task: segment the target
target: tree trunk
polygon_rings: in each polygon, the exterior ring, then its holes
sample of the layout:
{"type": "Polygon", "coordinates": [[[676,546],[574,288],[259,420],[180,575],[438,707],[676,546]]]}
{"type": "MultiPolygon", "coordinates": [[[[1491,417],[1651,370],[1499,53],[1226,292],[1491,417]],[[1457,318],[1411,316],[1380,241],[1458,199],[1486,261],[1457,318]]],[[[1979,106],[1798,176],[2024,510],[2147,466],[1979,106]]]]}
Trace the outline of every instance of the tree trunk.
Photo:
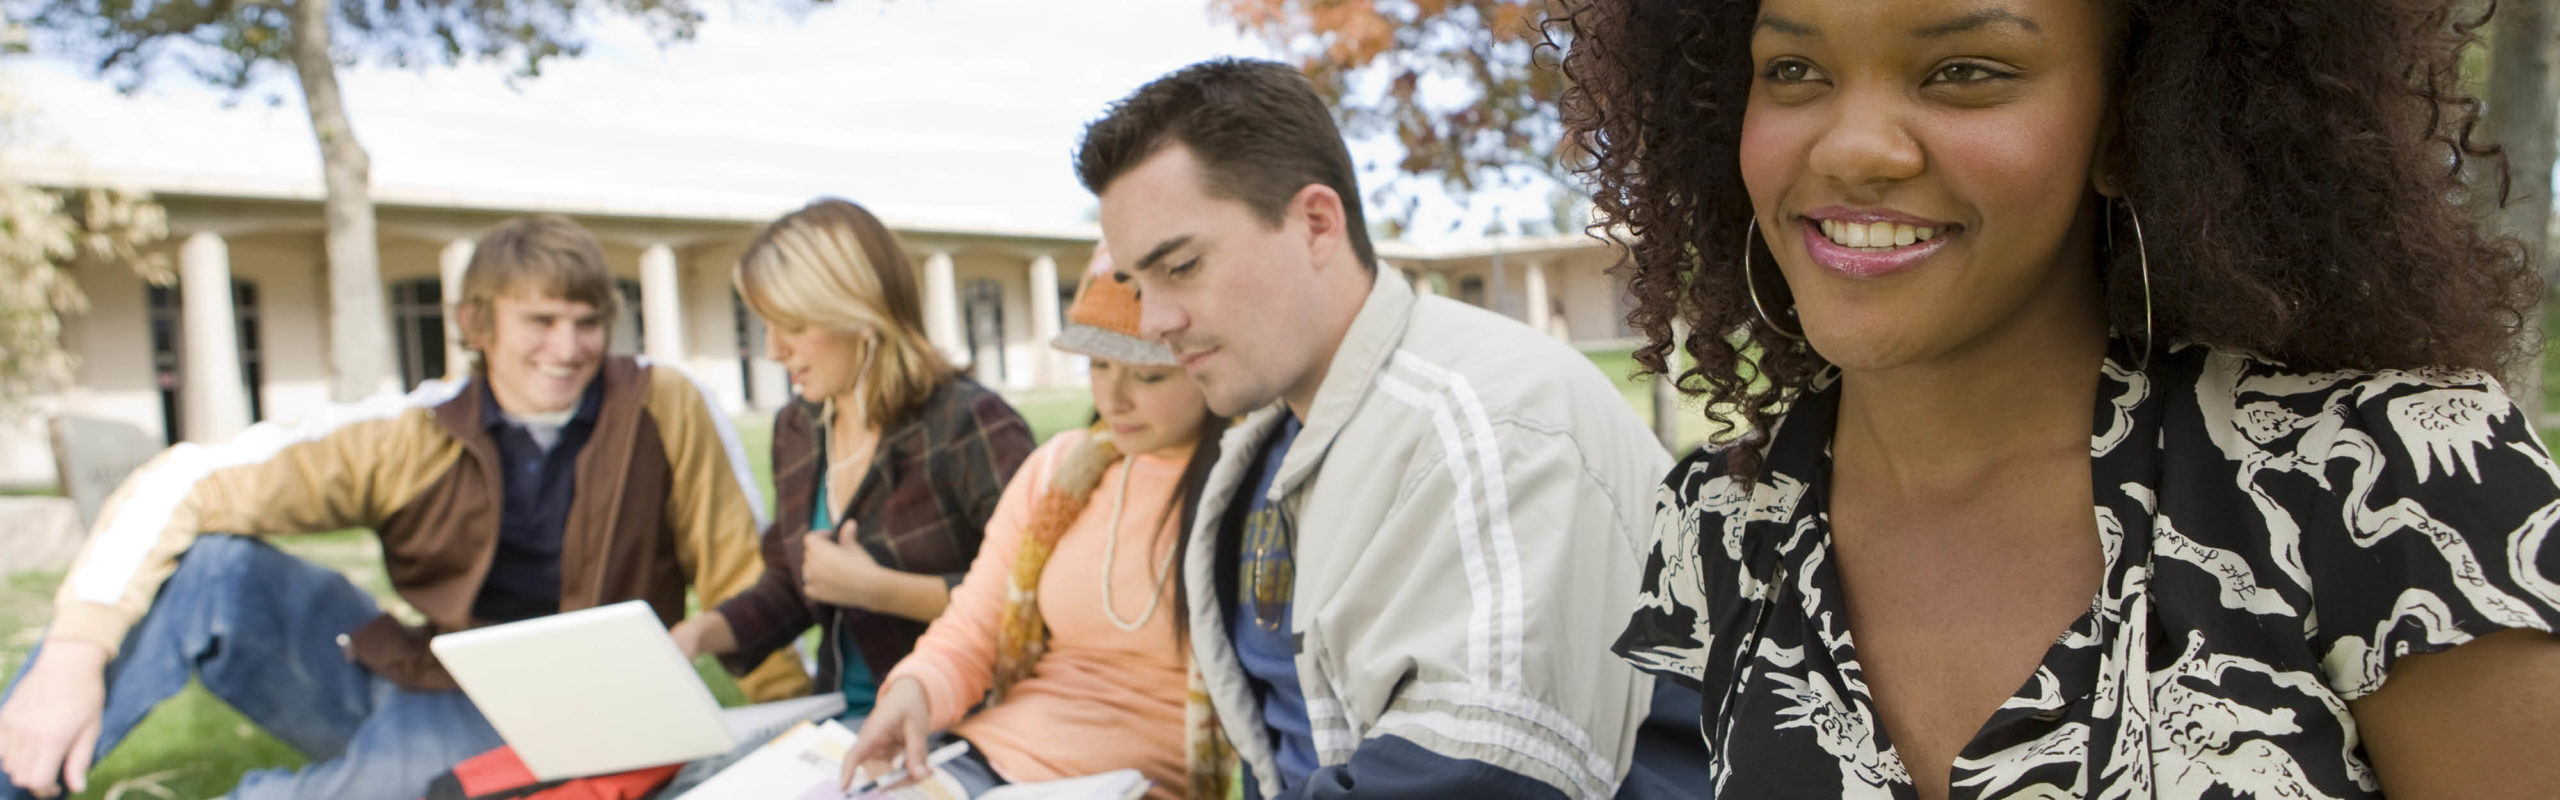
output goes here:
{"type": "Polygon", "coordinates": [[[391,352],[386,303],[379,274],[374,210],[369,197],[369,157],[353,134],[341,97],[331,56],[328,0],[296,0],[292,10],[292,56],[322,158],[324,185],[325,248],[330,289],[330,338],[331,396],[340,403],[359,399],[390,385],[391,352]]]}
{"type": "MultiPolygon", "coordinates": [[[[2560,98],[2560,74],[2553,70],[2554,51],[2560,51],[2560,31],[2555,31],[2555,9],[2560,0],[2500,0],[2492,43],[2486,121],[2489,137],[2503,146],[2508,156],[2513,190],[2518,197],[2502,214],[2505,229],[2521,239],[2544,278],[2546,303],[2555,277],[2550,229],[2555,138],[2555,104],[2560,98]]],[[[2541,422],[2543,407],[2539,357],[2518,377],[2512,390],[2528,421],[2541,422]]],[[[2547,336],[2540,307],[2527,317],[2527,344],[2538,354],[2547,336]]]]}

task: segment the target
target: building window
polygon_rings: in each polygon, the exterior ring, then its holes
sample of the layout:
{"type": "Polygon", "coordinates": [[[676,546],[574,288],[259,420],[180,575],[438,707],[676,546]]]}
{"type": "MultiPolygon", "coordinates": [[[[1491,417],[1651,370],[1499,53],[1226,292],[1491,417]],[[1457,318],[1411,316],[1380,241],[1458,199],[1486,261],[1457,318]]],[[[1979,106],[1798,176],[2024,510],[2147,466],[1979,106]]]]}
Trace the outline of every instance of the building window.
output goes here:
{"type": "Polygon", "coordinates": [[[644,347],[645,323],[642,312],[642,291],[639,281],[628,278],[614,278],[614,285],[620,301],[610,334],[609,352],[618,355],[633,355],[641,353],[644,347]]]}
{"type": "MultiPolygon", "coordinates": [[[[177,285],[147,287],[147,307],[157,385],[161,395],[163,424],[168,444],[184,441],[182,388],[184,350],[179,338],[183,330],[181,293],[177,285]]],[[[247,281],[234,279],[232,286],[238,355],[246,389],[250,422],[263,420],[262,342],[259,334],[257,286],[247,281]]]]}
{"type": "Polygon", "coordinates": [[[400,281],[391,286],[390,312],[393,320],[395,343],[405,386],[413,388],[426,381],[443,377],[447,372],[447,346],[441,280],[430,277],[400,281]]]}
{"type": "Polygon", "coordinates": [[[733,287],[731,292],[734,329],[737,345],[737,355],[743,392],[751,407],[779,402],[775,399],[760,397],[754,373],[754,363],[763,353],[766,335],[766,324],[744,303],[743,298],[733,287]]]}
{"type": "Polygon", "coordinates": [[[1486,307],[1486,282],[1482,276],[1469,275],[1460,278],[1458,284],[1457,299],[1479,307],[1486,307]]]}
{"type": "Polygon", "coordinates": [[[964,330],[973,373],[981,381],[1003,382],[1008,377],[1003,350],[1005,335],[1001,284],[991,278],[972,278],[968,282],[963,293],[964,330]]]}

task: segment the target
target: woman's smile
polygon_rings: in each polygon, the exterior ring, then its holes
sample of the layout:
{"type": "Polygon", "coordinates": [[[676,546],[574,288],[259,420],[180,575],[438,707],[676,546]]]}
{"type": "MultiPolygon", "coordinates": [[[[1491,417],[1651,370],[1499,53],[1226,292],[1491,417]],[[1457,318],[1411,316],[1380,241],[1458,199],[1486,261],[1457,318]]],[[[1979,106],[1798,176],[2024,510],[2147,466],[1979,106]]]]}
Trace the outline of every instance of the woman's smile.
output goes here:
{"type": "Polygon", "coordinates": [[[1890,211],[1863,211],[1828,207],[1799,218],[1806,250],[1816,265],[1833,274],[1854,279],[1878,278],[1917,266],[1944,248],[1961,230],[1961,226],[1890,211]]]}

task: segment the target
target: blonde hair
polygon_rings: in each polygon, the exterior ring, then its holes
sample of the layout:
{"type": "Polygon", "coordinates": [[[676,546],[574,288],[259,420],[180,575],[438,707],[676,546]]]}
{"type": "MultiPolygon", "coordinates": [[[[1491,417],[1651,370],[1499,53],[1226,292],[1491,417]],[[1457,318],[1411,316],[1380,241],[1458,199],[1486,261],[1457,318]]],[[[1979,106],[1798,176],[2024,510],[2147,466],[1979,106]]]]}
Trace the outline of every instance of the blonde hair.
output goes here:
{"type": "Polygon", "coordinates": [[[860,380],[869,395],[860,400],[865,417],[884,428],[897,423],[925,401],[939,384],[957,372],[924,335],[916,271],[893,235],[876,217],[856,204],[838,198],[821,198],[765,227],[744,251],[732,276],[738,292],[750,309],[769,323],[791,330],[813,327],[876,332],[875,353],[860,380]]]}
{"type": "Polygon", "coordinates": [[[546,214],[508,219],[479,236],[461,281],[457,310],[458,325],[475,373],[485,368],[481,352],[490,345],[494,330],[494,300],[528,285],[552,297],[592,306],[603,319],[611,320],[617,312],[619,298],[600,246],[590,232],[562,215],[546,214]]]}

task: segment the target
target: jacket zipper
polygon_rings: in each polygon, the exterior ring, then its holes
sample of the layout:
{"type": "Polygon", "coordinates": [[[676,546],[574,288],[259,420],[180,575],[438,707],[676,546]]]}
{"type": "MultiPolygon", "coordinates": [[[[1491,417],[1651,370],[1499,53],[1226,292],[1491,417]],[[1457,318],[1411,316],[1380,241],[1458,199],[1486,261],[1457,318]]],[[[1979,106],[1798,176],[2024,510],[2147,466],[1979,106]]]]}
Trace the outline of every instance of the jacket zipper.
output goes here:
{"type": "Polygon", "coordinates": [[[842,609],[830,606],[829,635],[822,637],[822,647],[828,650],[827,657],[832,659],[836,686],[824,687],[828,690],[841,693],[844,680],[843,648],[847,645],[841,625],[842,609]]]}

